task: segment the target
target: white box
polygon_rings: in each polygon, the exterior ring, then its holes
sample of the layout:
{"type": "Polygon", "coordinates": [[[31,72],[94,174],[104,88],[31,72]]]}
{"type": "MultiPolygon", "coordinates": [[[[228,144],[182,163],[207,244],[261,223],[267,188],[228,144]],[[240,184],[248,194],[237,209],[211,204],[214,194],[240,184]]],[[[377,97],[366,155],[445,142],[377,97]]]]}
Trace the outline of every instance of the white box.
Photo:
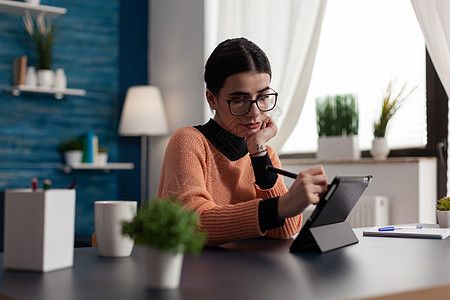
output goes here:
{"type": "Polygon", "coordinates": [[[359,147],[359,141],[358,136],[342,136],[336,137],[332,136],[330,137],[319,137],[318,142],[318,146],[317,159],[322,160],[360,160],[361,155],[359,147]]]}
{"type": "Polygon", "coordinates": [[[45,272],[73,266],[75,214],[75,189],[56,189],[31,191],[31,189],[12,189],[5,191],[4,254],[4,267],[10,269],[45,272]]]}

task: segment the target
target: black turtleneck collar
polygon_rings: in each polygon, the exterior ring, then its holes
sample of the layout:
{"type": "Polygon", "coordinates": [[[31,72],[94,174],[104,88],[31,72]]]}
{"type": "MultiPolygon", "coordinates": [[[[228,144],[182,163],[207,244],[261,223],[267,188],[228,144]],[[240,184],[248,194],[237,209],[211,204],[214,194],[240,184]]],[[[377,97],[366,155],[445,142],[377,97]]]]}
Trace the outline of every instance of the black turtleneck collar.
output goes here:
{"type": "Polygon", "coordinates": [[[203,125],[193,126],[197,129],[207,138],[214,147],[232,161],[237,160],[245,156],[248,152],[246,141],[245,137],[240,137],[233,134],[229,132],[224,129],[217,123],[211,118],[206,124],[203,125]]]}

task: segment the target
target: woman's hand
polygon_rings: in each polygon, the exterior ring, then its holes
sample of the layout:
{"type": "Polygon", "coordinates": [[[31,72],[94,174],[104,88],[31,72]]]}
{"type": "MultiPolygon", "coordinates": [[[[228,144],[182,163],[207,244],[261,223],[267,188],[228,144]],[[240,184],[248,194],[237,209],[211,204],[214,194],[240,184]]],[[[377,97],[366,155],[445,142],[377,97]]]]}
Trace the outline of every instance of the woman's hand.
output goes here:
{"type": "Polygon", "coordinates": [[[311,204],[317,204],[324,193],[327,189],[328,183],[326,175],[322,166],[318,165],[310,168],[300,173],[299,174],[286,194],[280,197],[278,203],[278,215],[280,219],[292,217],[300,213],[311,204]]]}
{"type": "MultiPolygon", "coordinates": [[[[247,138],[247,148],[250,153],[255,153],[259,151],[264,149],[267,142],[274,137],[275,137],[278,131],[278,128],[272,118],[268,116],[262,122],[260,130],[259,130],[247,138]]],[[[265,155],[265,153],[261,153],[261,156],[265,155]]]]}

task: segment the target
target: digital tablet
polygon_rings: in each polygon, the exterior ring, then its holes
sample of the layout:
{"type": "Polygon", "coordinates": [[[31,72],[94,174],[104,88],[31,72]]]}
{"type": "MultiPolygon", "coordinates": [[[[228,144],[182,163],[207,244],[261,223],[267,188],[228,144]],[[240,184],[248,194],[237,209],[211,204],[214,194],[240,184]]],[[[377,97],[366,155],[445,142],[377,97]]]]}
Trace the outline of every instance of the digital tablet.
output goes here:
{"type": "Polygon", "coordinates": [[[359,242],[350,226],[345,221],[353,208],[365,190],[368,186],[372,179],[372,175],[365,175],[363,176],[336,176],[325,193],[321,198],[315,209],[307,221],[290,247],[290,251],[324,252],[359,242]]]}

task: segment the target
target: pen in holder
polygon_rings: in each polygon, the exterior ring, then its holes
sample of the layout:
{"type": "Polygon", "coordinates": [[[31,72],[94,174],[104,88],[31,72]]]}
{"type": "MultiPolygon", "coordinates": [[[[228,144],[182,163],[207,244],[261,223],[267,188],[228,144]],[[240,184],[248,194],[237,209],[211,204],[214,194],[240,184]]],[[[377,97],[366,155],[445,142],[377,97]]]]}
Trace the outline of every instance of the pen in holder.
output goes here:
{"type": "Polygon", "coordinates": [[[74,231],[75,217],[75,189],[50,189],[46,190],[38,189],[13,189],[5,191],[5,199],[4,248],[4,267],[10,269],[45,272],[73,266],[74,231]]]}

